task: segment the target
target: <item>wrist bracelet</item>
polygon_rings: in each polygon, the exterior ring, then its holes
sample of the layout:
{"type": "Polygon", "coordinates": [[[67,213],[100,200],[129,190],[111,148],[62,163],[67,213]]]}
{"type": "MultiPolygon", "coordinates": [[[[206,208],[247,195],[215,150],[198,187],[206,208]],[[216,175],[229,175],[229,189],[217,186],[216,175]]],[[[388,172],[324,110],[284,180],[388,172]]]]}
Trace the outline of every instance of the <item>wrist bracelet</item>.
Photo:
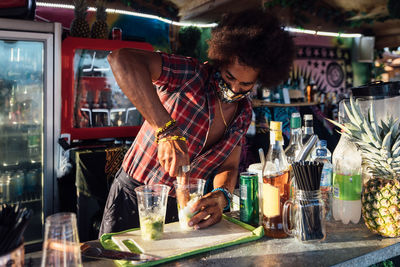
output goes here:
{"type": "Polygon", "coordinates": [[[173,119],[171,119],[171,120],[167,122],[164,126],[159,128],[154,132],[156,132],[155,134],[157,138],[161,133],[163,133],[164,132],[171,127],[175,125],[174,124],[177,122],[173,119]]]}
{"type": "Polygon", "coordinates": [[[184,141],[188,140],[186,138],[182,136],[177,136],[177,135],[175,136],[169,136],[161,139],[157,141],[157,143],[169,141],[175,141],[177,140],[184,141]]]}
{"type": "Polygon", "coordinates": [[[226,188],[222,187],[219,187],[214,189],[210,192],[220,191],[222,192],[227,200],[228,203],[227,204],[224,208],[224,212],[225,211],[229,210],[231,202],[232,196],[232,195],[226,188]]]}

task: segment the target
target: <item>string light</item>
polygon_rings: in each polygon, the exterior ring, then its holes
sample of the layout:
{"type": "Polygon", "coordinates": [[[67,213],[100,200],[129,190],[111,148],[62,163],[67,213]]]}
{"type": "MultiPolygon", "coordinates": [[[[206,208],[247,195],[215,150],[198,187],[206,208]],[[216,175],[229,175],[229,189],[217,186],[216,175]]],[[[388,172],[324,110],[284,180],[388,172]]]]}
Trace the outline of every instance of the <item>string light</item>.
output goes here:
{"type": "MultiPolygon", "coordinates": [[[[183,27],[186,26],[193,26],[201,28],[210,28],[215,27],[219,24],[215,23],[204,24],[198,23],[192,23],[178,22],[174,21],[154,15],[147,14],[131,11],[116,9],[107,8],[106,11],[108,13],[121,14],[128,15],[145,18],[154,19],[161,21],[165,23],[183,27]]],[[[362,36],[362,34],[356,33],[340,33],[319,31],[311,30],[301,29],[290,27],[285,27],[284,30],[291,32],[309,34],[313,35],[326,36],[348,38],[357,38],[362,36]]],[[[55,8],[74,9],[73,5],[62,4],[42,2],[37,2],[36,6],[55,8]]],[[[90,11],[96,11],[96,8],[90,7],[87,9],[90,11]]]]}
{"type": "MultiPolygon", "coordinates": [[[[121,14],[128,15],[145,18],[154,19],[170,24],[178,26],[193,26],[201,28],[210,28],[215,27],[218,25],[215,23],[204,24],[198,23],[188,23],[178,22],[163,18],[155,15],[151,15],[137,12],[115,9],[107,8],[106,11],[108,13],[121,14]]],[[[36,5],[41,7],[58,8],[70,9],[74,9],[74,5],[60,4],[54,3],[40,2],[36,2],[36,5]]],[[[93,7],[89,7],[88,10],[90,11],[94,11],[97,9],[93,7]]]]}
{"type": "Polygon", "coordinates": [[[290,27],[285,27],[285,30],[291,32],[309,34],[313,35],[326,36],[336,37],[349,38],[357,38],[362,37],[362,34],[356,33],[341,33],[329,32],[310,30],[302,29],[290,27]]]}

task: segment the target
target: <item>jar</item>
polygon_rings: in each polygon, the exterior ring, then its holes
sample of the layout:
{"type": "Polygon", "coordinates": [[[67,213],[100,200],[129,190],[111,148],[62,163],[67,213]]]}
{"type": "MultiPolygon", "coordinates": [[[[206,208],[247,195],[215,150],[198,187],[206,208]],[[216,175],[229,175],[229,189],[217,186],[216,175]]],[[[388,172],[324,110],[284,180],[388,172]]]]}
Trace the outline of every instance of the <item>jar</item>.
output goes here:
{"type": "Polygon", "coordinates": [[[285,202],[283,209],[283,229],[288,235],[293,236],[299,241],[304,242],[321,241],[326,238],[326,234],[324,216],[325,215],[324,206],[320,190],[310,191],[300,190],[296,190],[296,196],[294,201],[290,199],[285,202]],[[289,229],[288,223],[294,227],[289,229]]]}

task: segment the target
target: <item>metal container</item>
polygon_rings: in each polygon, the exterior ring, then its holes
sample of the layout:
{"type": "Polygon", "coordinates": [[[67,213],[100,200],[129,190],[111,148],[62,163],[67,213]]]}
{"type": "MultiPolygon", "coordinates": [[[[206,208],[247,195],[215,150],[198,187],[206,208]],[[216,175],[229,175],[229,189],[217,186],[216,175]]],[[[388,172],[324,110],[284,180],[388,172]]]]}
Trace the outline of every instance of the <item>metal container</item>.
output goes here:
{"type": "Polygon", "coordinates": [[[25,250],[24,249],[24,243],[21,244],[21,245],[12,251],[6,254],[0,256],[0,266],[20,267],[23,267],[24,265],[25,250]]]}
{"type": "Polygon", "coordinates": [[[240,175],[240,179],[239,183],[240,189],[240,220],[246,223],[253,225],[259,225],[259,209],[258,186],[258,174],[251,172],[241,172],[240,175]]]}

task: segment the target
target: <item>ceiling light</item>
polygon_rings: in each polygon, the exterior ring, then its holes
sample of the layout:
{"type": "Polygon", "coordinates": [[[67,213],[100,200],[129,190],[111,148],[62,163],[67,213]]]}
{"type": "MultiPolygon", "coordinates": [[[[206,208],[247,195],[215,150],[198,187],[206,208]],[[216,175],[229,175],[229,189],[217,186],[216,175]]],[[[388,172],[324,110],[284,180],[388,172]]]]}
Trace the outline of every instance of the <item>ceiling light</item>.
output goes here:
{"type": "MultiPolygon", "coordinates": [[[[160,17],[155,15],[151,15],[137,12],[123,10],[117,9],[113,9],[107,8],[106,11],[108,13],[112,13],[128,15],[145,18],[154,19],[170,24],[180,26],[193,26],[203,28],[208,28],[217,26],[217,24],[215,23],[204,24],[198,23],[183,23],[174,21],[160,17]]],[[[42,7],[59,8],[70,9],[74,9],[73,5],[60,4],[43,2],[36,2],[36,5],[42,7]]],[[[89,7],[88,10],[91,11],[96,11],[96,8],[92,7],[89,7]]]]}
{"type": "MultiPolygon", "coordinates": [[[[167,19],[154,15],[152,15],[136,12],[124,10],[107,8],[106,11],[108,13],[114,13],[128,15],[145,18],[154,19],[170,24],[180,26],[193,26],[203,28],[208,28],[215,27],[219,24],[215,23],[204,24],[198,23],[188,23],[178,22],[167,19]]],[[[327,32],[311,30],[301,29],[290,27],[285,27],[284,30],[291,32],[309,34],[313,35],[326,36],[348,38],[354,38],[361,37],[363,34],[355,33],[343,33],[327,32]]],[[[74,9],[73,5],[50,3],[38,1],[35,5],[43,7],[57,8],[74,9]]],[[[94,11],[97,9],[93,7],[89,7],[89,11],[94,11]]]]}
{"type": "Polygon", "coordinates": [[[285,27],[285,30],[291,32],[309,34],[313,35],[326,36],[336,37],[351,38],[355,38],[363,36],[361,35],[363,34],[355,33],[343,33],[327,32],[311,30],[302,29],[290,27],[285,27]]]}

